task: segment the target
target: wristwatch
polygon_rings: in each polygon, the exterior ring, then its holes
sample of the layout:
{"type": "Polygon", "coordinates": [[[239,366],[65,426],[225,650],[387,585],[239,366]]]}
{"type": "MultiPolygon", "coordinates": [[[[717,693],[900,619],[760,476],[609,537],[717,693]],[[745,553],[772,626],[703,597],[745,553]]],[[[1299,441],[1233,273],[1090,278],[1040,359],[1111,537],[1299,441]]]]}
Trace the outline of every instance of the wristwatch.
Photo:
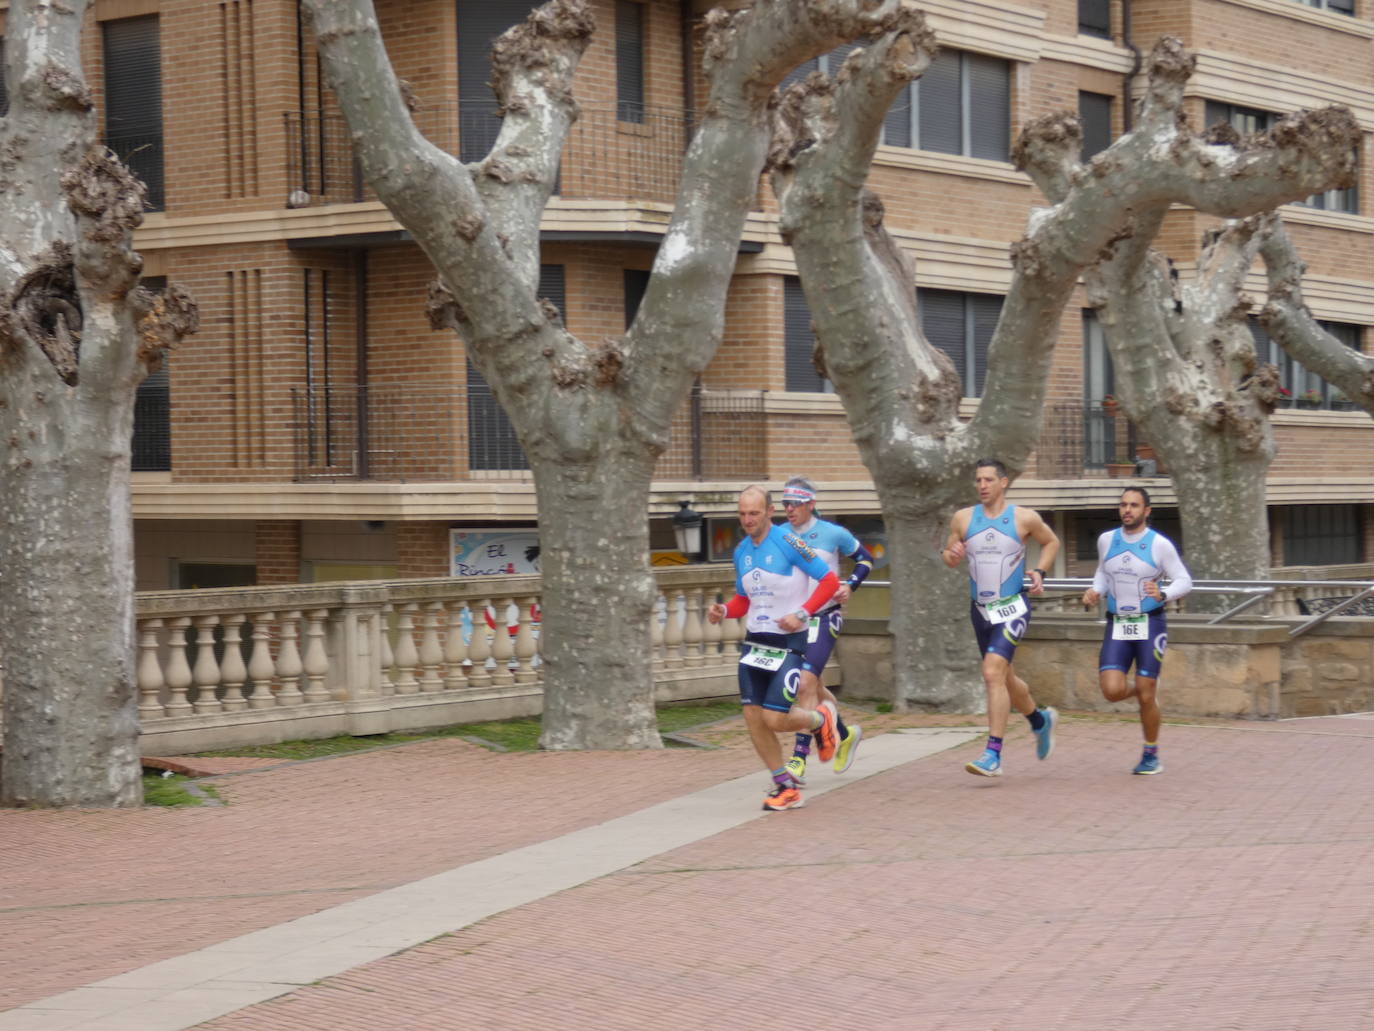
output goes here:
{"type": "Polygon", "coordinates": [[[1031,572],[1039,573],[1043,579],[1049,579],[1049,574],[1046,570],[1038,568],[1034,568],[1031,572]]]}
{"type": "Polygon", "coordinates": [[[809,612],[803,608],[802,608],[795,611],[793,614],[798,620],[804,624],[808,622],[811,617],[809,612]]]}

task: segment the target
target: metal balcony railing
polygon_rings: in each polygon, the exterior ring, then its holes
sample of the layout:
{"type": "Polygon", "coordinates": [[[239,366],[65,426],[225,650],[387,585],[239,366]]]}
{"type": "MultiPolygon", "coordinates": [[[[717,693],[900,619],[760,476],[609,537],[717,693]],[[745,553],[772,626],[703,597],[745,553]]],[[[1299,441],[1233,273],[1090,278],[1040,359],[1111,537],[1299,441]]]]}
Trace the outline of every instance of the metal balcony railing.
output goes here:
{"type": "Polygon", "coordinates": [[[1075,402],[1047,406],[1045,423],[1040,444],[1037,471],[1042,478],[1076,478],[1086,471],[1109,470],[1114,466],[1134,465],[1143,458],[1152,458],[1152,452],[1141,453],[1146,447],[1138,436],[1136,428],[1117,406],[1100,402],[1075,402]]]}
{"type": "MultiPolygon", "coordinates": [[[[294,477],[298,481],[330,481],[443,482],[473,478],[525,478],[529,464],[505,412],[484,384],[463,390],[428,391],[392,386],[336,388],[298,387],[291,390],[294,477]]],[[[672,420],[668,446],[657,462],[655,479],[766,479],[764,391],[714,393],[695,389],[672,420]]]]}
{"type": "MultiPolygon", "coordinates": [[[[621,104],[583,104],[565,143],[556,193],[567,199],[627,199],[671,203],[676,197],[683,155],[693,132],[692,114],[679,109],[643,105],[627,112],[621,104]]],[[[358,202],[371,197],[355,158],[348,126],[340,112],[285,112],[290,207],[358,202]]],[[[418,128],[433,144],[469,163],[486,156],[501,129],[495,102],[449,103],[420,107],[412,116],[418,128]]]]}

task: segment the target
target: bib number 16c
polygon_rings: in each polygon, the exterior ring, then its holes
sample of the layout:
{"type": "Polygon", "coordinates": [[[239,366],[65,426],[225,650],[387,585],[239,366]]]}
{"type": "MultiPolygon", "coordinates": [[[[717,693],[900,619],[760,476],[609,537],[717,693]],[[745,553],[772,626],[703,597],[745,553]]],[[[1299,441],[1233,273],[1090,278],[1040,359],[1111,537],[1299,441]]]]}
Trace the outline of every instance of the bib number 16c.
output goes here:
{"type": "Polygon", "coordinates": [[[744,654],[740,660],[742,664],[769,671],[775,671],[781,668],[787,654],[786,650],[754,646],[748,652],[744,654]]]}

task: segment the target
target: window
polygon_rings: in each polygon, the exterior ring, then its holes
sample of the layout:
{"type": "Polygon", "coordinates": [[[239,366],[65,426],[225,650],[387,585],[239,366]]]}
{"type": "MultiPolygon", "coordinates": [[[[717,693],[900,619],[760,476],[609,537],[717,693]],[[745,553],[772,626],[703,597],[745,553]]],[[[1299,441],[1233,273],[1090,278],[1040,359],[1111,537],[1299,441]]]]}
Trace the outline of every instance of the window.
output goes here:
{"type": "Polygon", "coordinates": [[[1092,156],[1110,146],[1112,139],[1112,96],[1089,92],[1080,91],[1078,95],[1079,117],[1083,134],[1083,144],[1081,154],[1081,160],[1086,163],[1092,156]]]}
{"type": "Polygon", "coordinates": [[[523,20],[538,4],[529,0],[482,0],[482,2],[461,2],[456,4],[459,108],[460,158],[463,162],[477,161],[487,155],[499,134],[500,121],[496,114],[497,104],[488,83],[491,77],[490,48],[495,39],[508,29],[523,20]]]}
{"type": "Polygon", "coordinates": [[[1010,143],[1010,66],[1008,61],[973,53],[945,49],[941,50],[922,77],[908,87],[897,97],[884,122],[884,144],[999,161],[1007,161],[1010,143]]]}
{"type": "Polygon", "coordinates": [[[1359,514],[1357,505],[1308,505],[1286,506],[1284,510],[1283,531],[1284,565],[1328,565],[1360,562],[1362,553],[1359,514]]]}
{"type": "MultiPolygon", "coordinates": [[[[1276,113],[1208,100],[1206,104],[1206,126],[1226,121],[1243,134],[1267,131],[1282,117],[1276,113]]],[[[1292,203],[1318,209],[1358,214],[1358,196],[1356,187],[1329,190],[1292,203]]]]}
{"type": "Polygon", "coordinates": [[[981,397],[986,376],[987,350],[1001,312],[1002,300],[1000,296],[921,288],[917,293],[923,331],[929,343],[943,351],[952,359],[963,386],[963,395],[967,397],[981,397]]]}
{"type": "Polygon", "coordinates": [[[1297,0],[1315,8],[1323,9],[1353,17],[1355,13],[1354,0],[1297,0]]]}
{"type": "Polygon", "coordinates": [[[617,115],[619,121],[643,124],[645,113],[644,53],[645,49],[644,5],[634,0],[617,0],[615,20],[617,115]]]}
{"type": "Polygon", "coordinates": [[[624,311],[625,329],[629,329],[633,322],[648,286],[651,274],[650,270],[627,269],[623,271],[624,311]]]}
{"type": "Polygon", "coordinates": [[[818,373],[813,362],[815,339],[811,324],[811,316],[800,281],[797,277],[784,277],[784,334],[785,390],[799,392],[834,393],[834,385],[818,373]]]}
{"type": "Polygon", "coordinates": [[[784,78],[779,88],[783,89],[802,80],[811,73],[818,70],[831,76],[836,74],[850,52],[866,45],[866,41],[861,39],[840,45],[833,50],[817,58],[808,61],[797,67],[784,78]]]}
{"type": "MultiPolygon", "coordinates": [[[[1339,392],[1317,374],[1306,369],[1271,339],[1255,317],[1251,316],[1248,321],[1259,361],[1278,366],[1281,387],[1288,392],[1282,403],[1282,407],[1317,408],[1344,408],[1352,405],[1339,392]]],[[[1318,325],[1347,346],[1358,352],[1362,350],[1363,326],[1319,320],[1318,325]]]]}
{"type": "Polygon", "coordinates": [[[1205,122],[1208,127],[1221,122],[1228,123],[1243,135],[1267,131],[1280,117],[1272,112],[1208,100],[1205,106],[1205,122]]]}
{"type": "MultiPolygon", "coordinates": [[[[131,452],[131,472],[171,471],[169,351],[164,349],[161,362],[157,370],[149,374],[137,389],[134,410],[134,422],[131,452]]],[[[144,277],[140,285],[156,294],[165,290],[167,285],[166,277],[144,277]]]]}
{"type": "Polygon", "coordinates": [[[1085,308],[1082,312],[1084,354],[1084,468],[1103,468],[1108,463],[1118,460],[1118,421],[1116,414],[1105,409],[1102,404],[1105,398],[1115,393],[1113,364],[1099,319],[1094,311],[1085,308]]]}
{"type": "MultiPolygon", "coordinates": [[[[529,463],[508,416],[496,398],[490,386],[469,358],[466,365],[467,387],[467,415],[469,468],[475,470],[496,470],[529,469],[529,463]]],[[[541,265],[537,295],[551,301],[561,312],[565,310],[565,270],[563,265],[541,265]]]]}
{"type": "Polygon", "coordinates": [[[1111,38],[1110,0],[1078,0],[1078,30],[1080,34],[1109,39],[1111,38]]]}
{"type": "Polygon", "coordinates": [[[151,15],[102,22],[105,69],[105,143],[147,187],[146,206],[153,211],[164,208],[163,135],[159,18],[151,15]]]}

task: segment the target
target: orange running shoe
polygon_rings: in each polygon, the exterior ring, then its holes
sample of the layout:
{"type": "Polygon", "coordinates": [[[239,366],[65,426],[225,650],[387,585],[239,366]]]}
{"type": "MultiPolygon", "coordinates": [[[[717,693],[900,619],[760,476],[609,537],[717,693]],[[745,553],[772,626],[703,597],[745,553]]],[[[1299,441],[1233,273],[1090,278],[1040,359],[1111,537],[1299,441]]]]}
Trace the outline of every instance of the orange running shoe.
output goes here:
{"type": "Polygon", "coordinates": [[[839,738],[837,728],[837,713],[834,703],[827,700],[821,702],[817,709],[823,720],[822,725],[813,731],[818,747],[818,757],[823,762],[830,762],[833,758],[839,743],[839,738]]]}
{"type": "Polygon", "coordinates": [[[766,811],[780,811],[804,807],[804,800],[800,791],[794,787],[777,785],[771,793],[765,798],[762,808],[766,811]]]}

